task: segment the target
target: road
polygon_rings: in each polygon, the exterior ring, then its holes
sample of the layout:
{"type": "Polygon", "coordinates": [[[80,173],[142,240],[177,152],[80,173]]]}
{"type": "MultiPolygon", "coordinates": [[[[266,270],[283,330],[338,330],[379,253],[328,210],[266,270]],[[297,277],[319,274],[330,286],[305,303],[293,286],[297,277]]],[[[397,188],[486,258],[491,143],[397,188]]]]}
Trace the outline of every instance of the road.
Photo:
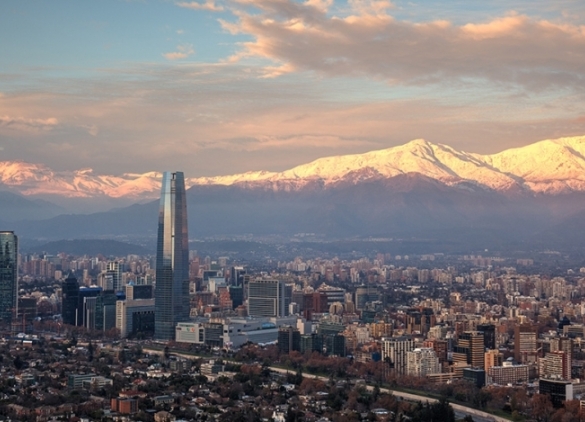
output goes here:
{"type": "MultiPolygon", "coordinates": [[[[456,417],[461,419],[468,415],[472,417],[475,422],[510,422],[510,420],[487,413],[479,410],[453,403],[450,404],[454,410],[456,417]]],[[[425,402],[432,403],[437,402],[437,399],[415,394],[397,391],[386,388],[380,388],[380,392],[393,395],[407,401],[425,402]]],[[[318,379],[327,382],[331,381],[329,377],[307,374],[303,373],[304,378],[318,379]]],[[[290,370],[271,366],[268,368],[273,372],[285,374],[296,372],[290,370]]],[[[170,352],[174,355],[189,358],[199,357],[192,354],[183,354],[179,352],[170,352]]],[[[163,354],[162,350],[153,349],[145,347],[142,351],[152,353],[163,354]]],[[[243,363],[220,358],[225,362],[240,365],[243,363]]],[[[372,391],[375,387],[371,385],[365,385],[367,391],[372,391]]]]}
{"type": "MultiPolygon", "coordinates": [[[[510,422],[510,420],[500,417],[478,410],[457,404],[450,403],[455,412],[457,418],[461,419],[468,415],[472,416],[475,422],[510,422]]],[[[385,388],[380,388],[380,392],[393,395],[407,401],[416,401],[432,403],[437,402],[437,399],[409,393],[392,390],[385,388]]],[[[317,379],[327,382],[331,379],[327,377],[307,374],[302,375],[306,378],[317,379]]],[[[270,367],[271,371],[284,374],[293,372],[292,371],[285,369],[273,367],[270,367]]],[[[372,391],[375,387],[371,385],[366,385],[367,391],[372,391]]]]}

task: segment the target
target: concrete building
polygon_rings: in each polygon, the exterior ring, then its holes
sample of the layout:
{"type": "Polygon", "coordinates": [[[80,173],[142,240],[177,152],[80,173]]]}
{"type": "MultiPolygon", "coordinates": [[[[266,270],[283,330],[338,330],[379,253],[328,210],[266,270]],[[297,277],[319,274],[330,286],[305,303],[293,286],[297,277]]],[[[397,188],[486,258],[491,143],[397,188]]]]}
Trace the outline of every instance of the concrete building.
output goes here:
{"type": "Polygon", "coordinates": [[[563,351],[556,351],[545,354],[545,357],[539,359],[539,373],[541,378],[565,380],[571,380],[571,375],[570,358],[568,354],[563,351]]]}
{"type": "Polygon", "coordinates": [[[484,368],[487,373],[491,367],[496,366],[502,366],[503,364],[503,354],[498,351],[500,350],[487,350],[484,356],[484,368]]]}
{"type": "Polygon", "coordinates": [[[511,360],[507,360],[502,366],[492,366],[488,371],[488,376],[491,384],[506,385],[510,384],[513,385],[523,383],[527,383],[529,380],[529,366],[521,364],[514,364],[511,360]]]}
{"type": "Polygon", "coordinates": [[[116,302],[116,327],[120,332],[120,337],[124,338],[131,334],[138,332],[150,332],[154,331],[155,315],[155,299],[141,299],[139,300],[121,300],[116,302]]]}
{"type": "Polygon", "coordinates": [[[249,282],[248,287],[248,315],[252,317],[284,317],[288,315],[290,305],[292,297],[292,285],[288,285],[284,280],[266,279],[257,279],[249,282]]]}
{"type": "Polygon", "coordinates": [[[397,373],[406,373],[407,367],[407,353],[414,349],[414,342],[412,338],[408,336],[404,336],[400,337],[382,338],[382,360],[389,360],[397,373]]]}
{"type": "Polygon", "coordinates": [[[406,374],[414,376],[423,377],[429,374],[437,373],[441,372],[441,366],[438,358],[435,352],[432,348],[417,348],[412,351],[407,352],[407,361],[406,374]]]}
{"type": "Polygon", "coordinates": [[[485,349],[484,344],[484,337],[483,332],[473,331],[466,331],[460,335],[456,346],[454,349],[453,357],[454,362],[458,356],[465,356],[467,364],[474,368],[484,368],[484,354],[485,349]]]}
{"type": "Polygon", "coordinates": [[[248,342],[259,344],[277,343],[279,332],[279,327],[288,326],[297,326],[297,317],[287,317],[285,318],[227,318],[178,323],[176,329],[176,341],[180,342],[198,344],[203,344],[216,347],[222,347],[236,349],[248,342]]]}
{"type": "Polygon", "coordinates": [[[574,399],[574,394],[573,385],[570,381],[562,380],[540,379],[539,382],[539,393],[550,396],[552,403],[554,407],[558,408],[563,406],[565,401],[572,400],[574,399]]]}
{"type": "Polygon", "coordinates": [[[529,324],[520,324],[515,326],[514,351],[514,357],[517,362],[524,363],[532,363],[536,362],[537,346],[537,335],[535,327],[529,324]]]}

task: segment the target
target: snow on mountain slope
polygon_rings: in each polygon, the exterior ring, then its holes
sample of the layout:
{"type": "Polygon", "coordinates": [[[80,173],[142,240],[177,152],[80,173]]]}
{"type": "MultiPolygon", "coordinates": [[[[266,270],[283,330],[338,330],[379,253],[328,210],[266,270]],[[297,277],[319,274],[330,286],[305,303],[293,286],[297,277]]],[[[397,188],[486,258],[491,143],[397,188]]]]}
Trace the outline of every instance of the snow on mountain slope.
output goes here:
{"type": "Polygon", "coordinates": [[[360,154],[322,158],[280,173],[254,173],[212,178],[194,179],[194,184],[204,185],[209,184],[231,185],[236,184],[270,184],[276,186],[285,182],[295,183],[299,189],[310,181],[322,180],[326,186],[339,182],[368,168],[372,177],[383,177],[388,178],[407,173],[418,173],[453,186],[472,183],[480,187],[501,191],[506,191],[517,187],[524,190],[541,193],[558,193],[570,191],[585,191],[585,136],[542,141],[525,147],[507,150],[493,155],[480,155],[457,150],[447,145],[435,144],[422,140],[415,140],[403,145],[392,148],[360,154]]]}
{"type": "MultiPolygon", "coordinates": [[[[271,190],[298,190],[309,185],[332,186],[341,183],[357,184],[369,180],[394,177],[402,174],[417,173],[449,185],[468,188],[472,185],[485,189],[504,191],[522,190],[528,192],[554,194],[575,191],[585,192],[585,136],[542,141],[524,147],[511,149],[492,155],[481,155],[457,150],[447,145],[435,144],[419,139],[400,146],[361,154],[327,157],[280,172],[257,171],[225,176],[186,179],[187,185],[221,185],[247,187],[260,187],[271,190]]],[[[154,172],[139,174],[124,174],[117,176],[95,174],[91,169],[83,169],[72,172],[56,172],[42,165],[19,162],[0,162],[0,183],[16,190],[25,195],[55,195],[69,197],[88,197],[107,196],[113,198],[127,197],[139,199],[156,198],[160,188],[161,174],[154,172]]]]}
{"type": "Polygon", "coordinates": [[[54,172],[46,166],[21,162],[0,162],[0,183],[16,190],[25,195],[52,195],[72,198],[77,197],[87,197],[106,196],[114,198],[125,197],[145,198],[158,196],[162,177],[160,173],[151,172],[139,175],[133,174],[124,174],[120,176],[97,175],[90,169],[84,169],[72,172],[54,172]]]}

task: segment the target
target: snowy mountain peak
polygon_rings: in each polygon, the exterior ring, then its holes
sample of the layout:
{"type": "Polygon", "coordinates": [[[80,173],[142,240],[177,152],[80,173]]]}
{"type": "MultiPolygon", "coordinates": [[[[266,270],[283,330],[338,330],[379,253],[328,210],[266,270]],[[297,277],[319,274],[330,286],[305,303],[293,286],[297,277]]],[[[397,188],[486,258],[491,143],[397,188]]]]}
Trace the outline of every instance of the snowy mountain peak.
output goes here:
{"type": "MultiPolygon", "coordinates": [[[[387,179],[406,174],[419,174],[451,186],[457,186],[468,189],[472,186],[488,190],[555,194],[576,191],[585,192],[585,135],[544,141],[490,155],[483,155],[461,151],[447,145],[435,144],[423,139],[417,139],[399,146],[358,154],[325,157],[281,172],[253,171],[240,174],[186,180],[187,186],[200,185],[239,186],[243,188],[258,187],[271,190],[299,190],[309,185],[327,188],[342,183],[359,184],[370,180],[387,179]]],[[[0,162],[0,184],[26,195],[52,195],[64,197],[100,197],[145,199],[158,197],[162,175],[158,172],[149,172],[141,174],[127,173],[117,176],[97,174],[89,168],[68,172],[57,172],[43,165],[16,161],[0,162]]]]}
{"type": "Polygon", "coordinates": [[[321,158],[279,173],[255,172],[226,176],[196,179],[192,182],[197,185],[232,185],[243,184],[250,186],[266,184],[276,186],[293,184],[298,189],[315,180],[322,181],[325,187],[345,180],[355,182],[356,174],[360,174],[360,180],[375,178],[391,178],[401,174],[416,173],[432,178],[452,186],[469,186],[470,183],[482,188],[501,191],[521,189],[529,192],[550,193],[558,193],[570,191],[585,191],[585,136],[576,137],[542,141],[525,147],[510,149],[494,155],[481,155],[457,150],[447,145],[435,144],[423,139],[416,139],[403,145],[365,153],[321,158]],[[368,177],[361,171],[368,167],[368,177]]]}

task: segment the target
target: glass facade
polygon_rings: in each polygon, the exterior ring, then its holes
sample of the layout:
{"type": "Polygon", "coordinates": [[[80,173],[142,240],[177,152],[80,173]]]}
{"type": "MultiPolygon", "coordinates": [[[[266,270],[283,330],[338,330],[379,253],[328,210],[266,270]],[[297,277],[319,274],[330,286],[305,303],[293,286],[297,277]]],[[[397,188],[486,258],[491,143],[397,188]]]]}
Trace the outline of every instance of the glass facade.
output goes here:
{"type": "Polygon", "coordinates": [[[0,323],[9,325],[12,321],[12,316],[17,314],[17,297],[18,287],[17,283],[18,277],[17,271],[18,263],[18,245],[17,236],[11,231],[0,231],[0,323]]]}
{"type": "Polygon", "coordinates": [[[62,284],[62,318],[64,324],[73,325],[77,325],[77,316],[79,300],[79,291],[80,287],[75,277],[71,273],[62,284]]]}
{"type": "Polygon", "coordinates": [[[165,172],[163,176],[159,214],[156,265],[155,312],[155,339],[160,340],[173,340],[175,335],[175,327],[177,323],[188,319],[190,311],[189,292],[189,260],[186,197],[184,177],[183,172],[165,172]]]}

